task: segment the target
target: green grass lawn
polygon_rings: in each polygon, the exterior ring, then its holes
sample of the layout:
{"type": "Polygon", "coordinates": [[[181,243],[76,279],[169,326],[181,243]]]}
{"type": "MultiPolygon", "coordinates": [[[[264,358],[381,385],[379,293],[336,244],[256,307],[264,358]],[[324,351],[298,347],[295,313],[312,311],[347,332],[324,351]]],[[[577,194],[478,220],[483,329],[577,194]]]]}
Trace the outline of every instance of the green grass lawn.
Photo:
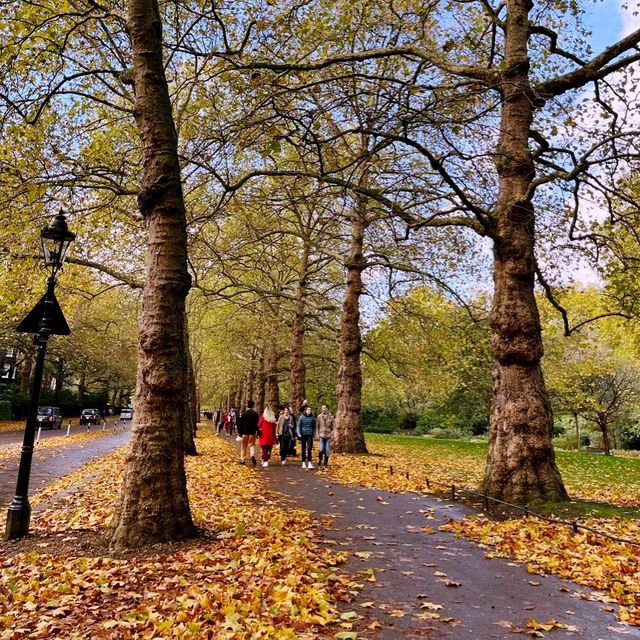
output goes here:
{"type": "MultiPolygon", "coordinates": [[[[634,515],[640,506],[640,458],[630,458],[575,451],[556,451],[556,458],[567,490],[572,498],[576,498],[573,510],[593,514],[594,508],[604,516],[608,503],[625,509],[614,508],[613,512],[605,515],[629,515],[631,509],[634,515]]],[[[477,485],[481,479],[487,456],[487,444],[483,442],[472,442],[456,440],[442,440],[399,435],[369,434],[365,438],[373,453],[390,454],[425,465],[433,475],[442,474],[447,482],[469,487],[477,485]]],[[[552,509],[558,510],[558,506],[553,504],[552,509]]]]}

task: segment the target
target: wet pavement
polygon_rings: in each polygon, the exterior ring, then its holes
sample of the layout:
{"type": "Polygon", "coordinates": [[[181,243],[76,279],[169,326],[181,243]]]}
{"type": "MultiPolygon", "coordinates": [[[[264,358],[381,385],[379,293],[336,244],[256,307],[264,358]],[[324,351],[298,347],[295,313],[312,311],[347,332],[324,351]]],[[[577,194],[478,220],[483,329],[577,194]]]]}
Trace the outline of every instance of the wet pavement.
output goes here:
{"type": "MultiPolygon", "coordinates": [[[[74,470],[93,459],[104,456],[119,447],[128,443],[131,436],[128,424],[123,432],[121,428],[113,434],[113,428],[109,429],[110,433],[94,438],[90,438],[69,448],[65,447],[64,440],[66,429],[52,432],[42,432],[53,434],[48,437],[59,437],[61,445],[59,449],[54,447],[38,449],[37,444],[34,453],[30,477],[29,496],[46,484],[74,470]]],[[[0,459],[0,509],[6,508],[13,498],[16,484],[19,462],[19,448],[18,454],[10,458],[0,459]]],[[[22,443],[22,433],[11,432],[0,434],[0,449],[10,444],[22,443]]],[[[76,433],[86,433],[86,426],[77,428],[76,433]]],[[[74,433],[73,426],[70,433],[74,433]]],[[[97,427],[98,431],[103,427],[97,427]]],[[[97,428],[92,426],[92,430],[97,428]]]]}
{"type": "MultiPolygon", "coordinates": [[[[618,622],[613,606],[591,599],[591,591],[569,581],[529,573],[525,566],[505,559],[487,559],[487,550],[438,529],[451,518],[459,518],[474,511],[467,507],[431,496],[355,488],[334,483],[326,473],[302,469],[299,462],[282,467],[277,460],[274,465],[257,471],[269,479],[272,489],[289,496],[295,504],[312,511],[327,524],[323,532],[324,544],[355,553],[345,569],[351,573],[358,573],[364,589],[355,602],[347,605],[345,611],[354,610],[366,619],[357,625],[359,639],[396,640],[400,637],[494,640],[513,640],[515,633],[534,635],[527,624],[530,619],[544,624],[555,620],[569,628],[553,628],[549,637],[587,640],[640,639],[640,629],[618,622]]],[[[547,632],[541,633],[537,637],[547,637],[547,632]]]]}

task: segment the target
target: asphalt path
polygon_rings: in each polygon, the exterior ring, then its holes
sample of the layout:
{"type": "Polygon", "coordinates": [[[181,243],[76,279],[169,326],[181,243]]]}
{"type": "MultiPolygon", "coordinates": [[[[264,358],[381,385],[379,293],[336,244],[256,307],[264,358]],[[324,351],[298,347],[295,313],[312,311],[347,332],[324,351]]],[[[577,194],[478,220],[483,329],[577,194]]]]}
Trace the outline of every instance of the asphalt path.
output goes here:
{"type": "MultiPolygon", "coordinates": [[[[0,449],[4,446],[16,444],[22,444],[24,435],[24,427],[16,430],[0,432],[0,449]]],[[[57,430],[44,429],[40,430],[40,439],[46,439],[66,436],[70,422],[63,422],[61,429],[57,430]]],[[[95,425],[80,425],[76,424],[70,426],[69,435],[74,435],[88,432],[101,431],[103,427],[102,423],[95,425]]],[[[120,421],[112,418],[106,421],[106,430],[111,430],[116,426],[120,427],[130,425],[130,421],[120,421]]]]}
{"type": "MultiPolygon", "coordinates": [[[[76,469],[89,461],[106,455],[115,449],[130,442],[130,422],[119,422],[115,431],[112,423],[107,426],[106,433],[100,437],[87,439],[70,447],[65,447],[66,427],[60,430],[42,431],[41,438],[58,439],[62,447],[38,448],[36,443],[31,468],[29,494],[30,496],[39,488],[76,469]]],[[[12,500],[15,491],[19,462],[19,454],[0,460],[0,509],[6,508],[12,500]]],[[[23,431],[0,433],[0,452],[3,447],[22,444],[23,431]]],[[[87,426],[71,427],[71,434],[87,433],[87,426]]],[[[92,426],[90,431],[102,431],[102,426],[92,426]]]]}
{"type": "Polygon", "coordinates": [[[640,629],[618,622],[614,606],[598,601],[590,590],[556,577],[531,574],[524,565],[506,559],[486,558],[487,549],[438,529],[451,518],[460,518],[473,511],[469,507],[432,496],[364,489],[336,484],[326,473],[301,469],[299,461],[283,467],[274,459],[275,465],[255,470],[268,479],[272,489],[287,496],[295,504],[311,511],[323,522],[322,537],[325,543],[338,551],[344,549],[353,553],[346,569],[350,573],[359,573],[365,587],[354,603],[347,604],[345,611],[354,610],[366,619],[360,623],[358,639],[393,640],[400,638],[445,638],[451,640],[513,640],[515,633],[530,638],[534,630],[526,626],[531,619],[545,624],[555,620],[567,626],[537,635],[556,639],[609,640],[616,638],[640,639],[640,629]],[[367,579],[371,569],[375,578],[367,579]]]}

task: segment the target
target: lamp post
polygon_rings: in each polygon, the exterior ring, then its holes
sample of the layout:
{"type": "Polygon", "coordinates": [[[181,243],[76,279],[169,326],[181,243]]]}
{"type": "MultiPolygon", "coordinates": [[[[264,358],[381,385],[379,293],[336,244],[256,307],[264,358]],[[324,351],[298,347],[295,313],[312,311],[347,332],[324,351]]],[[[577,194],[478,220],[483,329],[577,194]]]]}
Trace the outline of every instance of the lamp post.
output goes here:
{"type": "Polygon", "coordinates": [[[69,231],[64,213],[61,209],[49,225],[40,232],[45,266],[50,270],[45,294],[17,328],[18,332],[34,333],[34,343],[38,349],[34,372],[30,392],[30,400],[21,453],[15,495],[8,509],[5,538],[7,540],[23,537],[28,533],[31,510],[28,499],[28,490],[37,420],[37,412],[42,381],[47,344],[51,334],[68,335],[70,331],[54,293],[57,275],[62,267],[71,242],[75,239],[75,234],[69,231]]]}

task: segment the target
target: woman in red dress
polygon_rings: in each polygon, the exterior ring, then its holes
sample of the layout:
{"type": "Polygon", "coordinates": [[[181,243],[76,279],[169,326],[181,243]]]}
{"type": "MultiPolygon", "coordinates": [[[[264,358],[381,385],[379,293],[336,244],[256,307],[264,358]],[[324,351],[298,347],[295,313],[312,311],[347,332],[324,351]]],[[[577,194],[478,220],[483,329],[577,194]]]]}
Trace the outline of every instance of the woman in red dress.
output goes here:
{"type": "Polygon", "coordinates": [[[259,443],[261,447],[262,455],[262,467],[268,467],[270,457],[273,445],[277,442],[276,433],[276,418],[274,412],[269,405],[264,410],[264,411],[258,422],[259,436],[259,443]]]}

